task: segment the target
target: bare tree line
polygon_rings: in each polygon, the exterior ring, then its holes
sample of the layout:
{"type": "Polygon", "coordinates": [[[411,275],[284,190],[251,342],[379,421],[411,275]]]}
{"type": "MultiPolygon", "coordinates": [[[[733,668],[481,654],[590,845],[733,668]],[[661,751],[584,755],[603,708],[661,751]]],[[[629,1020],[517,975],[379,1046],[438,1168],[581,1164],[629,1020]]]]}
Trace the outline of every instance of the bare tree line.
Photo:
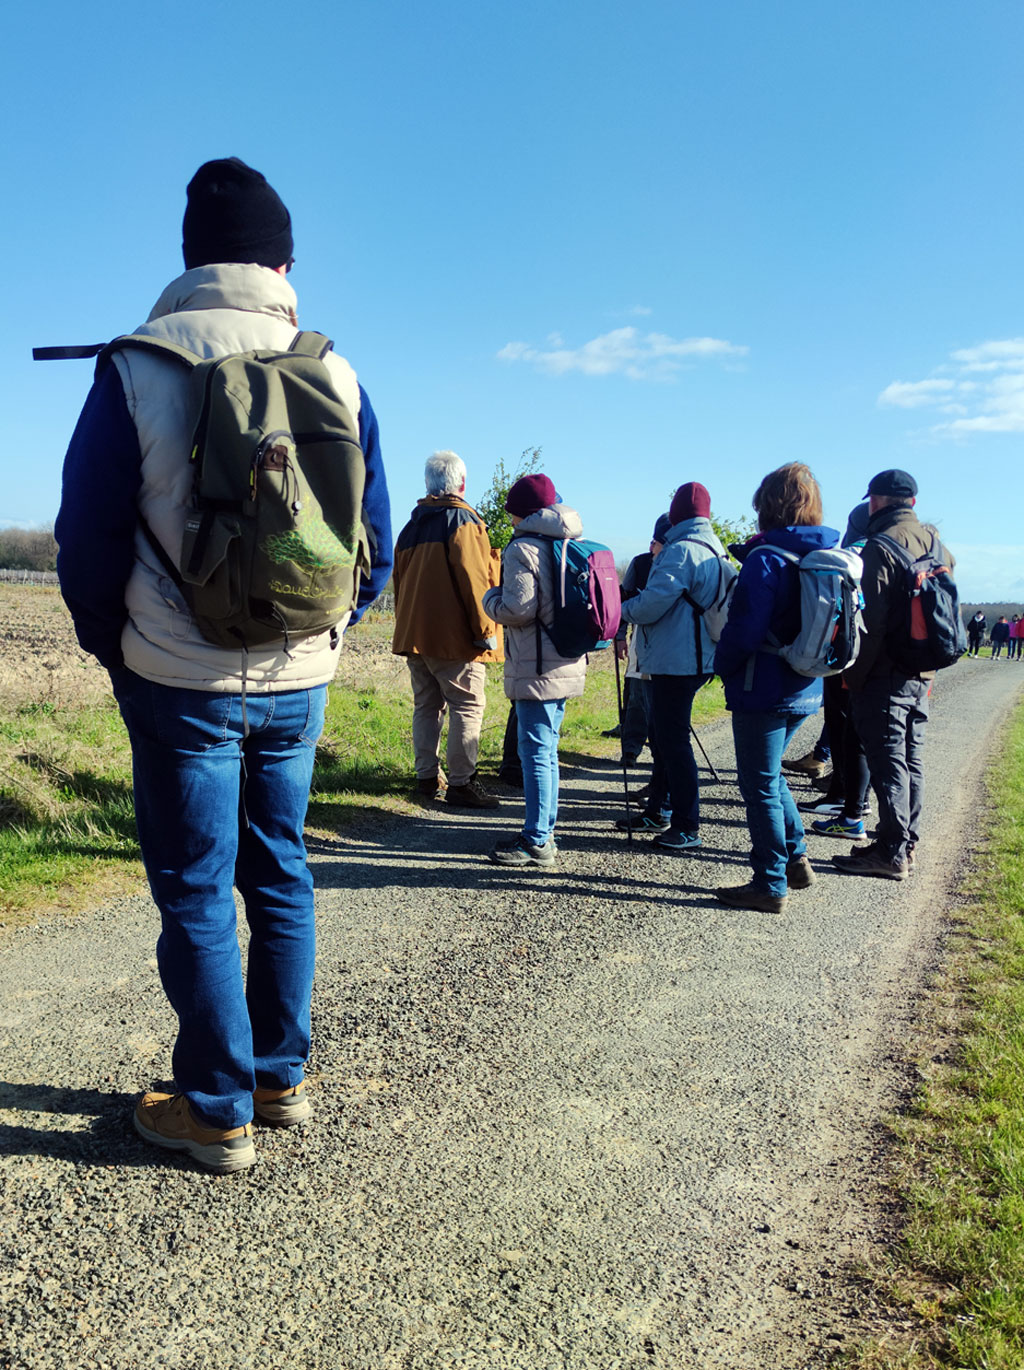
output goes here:
{"type": "Polygon", "coordinates": [[[57,544],[55,540],[52,527],[42,527],[29,529],[10,527],[0,529],[0,568],[15,571],[52,572],[56,570],[57,544]]]}

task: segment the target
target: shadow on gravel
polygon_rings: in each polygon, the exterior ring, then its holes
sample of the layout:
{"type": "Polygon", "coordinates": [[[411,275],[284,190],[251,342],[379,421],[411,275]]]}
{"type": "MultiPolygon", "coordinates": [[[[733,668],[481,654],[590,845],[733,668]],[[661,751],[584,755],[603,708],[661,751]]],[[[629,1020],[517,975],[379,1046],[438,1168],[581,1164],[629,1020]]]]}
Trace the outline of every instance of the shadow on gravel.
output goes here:
{"type": "MultiPolygon", "coordinates": [[[[81,1165],[146,1167],[165,1166],[176,1157],[147,1145],[134,1133],[131,1118],[139,1093],[22,1083],[0,1080],[0,1154],[50,1157],[81,1165]],[[10,1114],[54,1115],[62,1121],[49,1128],[41,1118],[31,1127],[23,1121],[12,1123],[5,1120],[10,1114]]],[[[169,1092],[174,1088],[167,1082],[152,1087],[169,1092]]],[[[187,1167],[187,1157],[180,1162],[187,1167]]]]}

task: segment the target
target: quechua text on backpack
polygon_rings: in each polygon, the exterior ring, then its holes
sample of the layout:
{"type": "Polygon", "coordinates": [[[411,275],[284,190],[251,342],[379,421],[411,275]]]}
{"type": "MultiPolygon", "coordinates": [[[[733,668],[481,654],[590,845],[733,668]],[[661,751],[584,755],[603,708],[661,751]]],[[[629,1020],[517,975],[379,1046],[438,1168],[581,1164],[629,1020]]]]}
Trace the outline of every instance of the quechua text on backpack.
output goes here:
{"type": "Polygon", "coordinates": [[[320,333],[300,332],[287,352],[254,351],[204,359],[166,340],[134,334],[112,340],[99,355],[97,374],[117,351],[141,350],[176,361],[189,369],[192,493],[178,555],[162,546],[144,520],[141,527],[154,551],[180,591],[203,637],[214,644],[248,649],[288,643],[334,629],[356,604],[361,576],[369,571],[369,543],[361,515],[366,470],[356,419],[338,395],[323,359],[333,344],[320,333]]]}
{"type": "MultiPolygon", "coordinates": [[[[799,598],[800,626],[794,641],[784,644],[770,640],[760,649],[777,654],[798,674],[810,678],[821,678],[838,674],[853,664],[859,652],[863,602],[860,585],[864,564],[855,550],[842,548],[815,549],[801,556],[765,542],[760,548],[775,553],[797,568],[799,575],[799,598]]],[[[748,689],[752,682],[753,656],[748,671],[748,689]]]]}
{"type": "Polygon", "coordinates": [[[968,649],[967,635],[962,620],[958,591],[949,564],[950,559],[944,547],[932,533],[930,551],[916,558],[893,538],[885,534],[876,534],[874,539],[893,556],[904,576],[906,599],[900,624],[891,628],[886,638],[886,652],[900,669],[913,676],[953,665],[968,649]]]}
{"type": "Polygon", "coordinates": [[[607,647],[618,631],[621,617],[621,605],[618,575],[611,549],[593,541],[577,539],[551,539],[554,581],[554,609],[551,624],[543,624],[537,618],[537,671],[541,674],[541,631],[546,633],[559,656],[575,660],[591,651],[607,647]]]}

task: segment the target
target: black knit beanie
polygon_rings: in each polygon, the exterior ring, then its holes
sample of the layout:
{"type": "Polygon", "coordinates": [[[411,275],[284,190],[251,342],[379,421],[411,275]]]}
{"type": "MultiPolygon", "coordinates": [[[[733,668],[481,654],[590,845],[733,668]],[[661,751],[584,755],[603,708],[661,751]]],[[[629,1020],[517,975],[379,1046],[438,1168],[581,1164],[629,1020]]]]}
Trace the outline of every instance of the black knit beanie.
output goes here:
{"type": "Polygon", "coordinates": [[[183,221],[183,255],[186,269],[221,262],[254,263],[273,268],[289,263],[293,253],[290,213],[263,175],[236,157],[210,161],[200,166],[187,187],[187,203],[183,221]]]}

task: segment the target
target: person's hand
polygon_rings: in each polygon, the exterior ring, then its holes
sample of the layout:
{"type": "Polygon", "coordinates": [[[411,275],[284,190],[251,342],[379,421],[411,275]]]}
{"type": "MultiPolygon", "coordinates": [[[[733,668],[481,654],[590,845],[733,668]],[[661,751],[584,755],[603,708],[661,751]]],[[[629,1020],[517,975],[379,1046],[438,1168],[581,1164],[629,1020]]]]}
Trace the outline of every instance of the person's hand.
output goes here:
{"type": "Polygon", "coordinates": [[[625,639],[615,639],[615,650],[616,658],[620,661],[626,661],[628,654],[628,644],[625,639]]]}

